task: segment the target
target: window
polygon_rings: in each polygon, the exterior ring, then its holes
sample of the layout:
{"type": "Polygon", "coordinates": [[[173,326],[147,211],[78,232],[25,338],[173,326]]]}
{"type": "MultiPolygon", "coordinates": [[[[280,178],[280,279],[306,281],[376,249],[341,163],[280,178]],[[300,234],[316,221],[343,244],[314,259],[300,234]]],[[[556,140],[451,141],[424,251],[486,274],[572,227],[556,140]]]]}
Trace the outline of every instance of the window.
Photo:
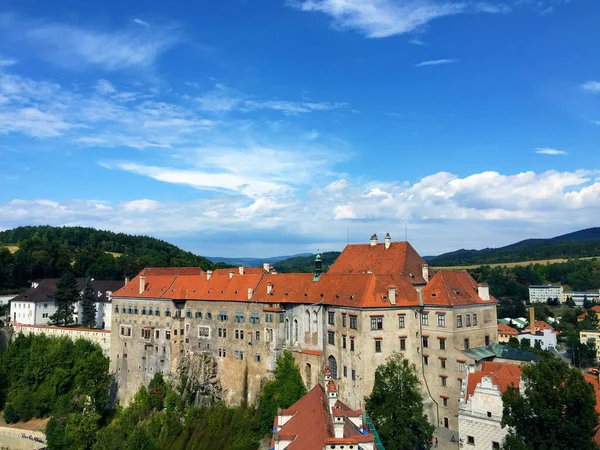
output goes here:
{"type": "Polygon", "coordinates": [[[383,317],[381,316],[371,316],[371,330],[382,330],[383,328],[383,317]]]}
{"type": "Polygon", "coordinates": [[[446,367],[446,359],[440,359],[440,367],[443,369],[447,368],[446,367]]]}
{"type": "Polygon", "coordinates": [[[170,317],[171,316],[170,309],[171,308],[167,307],[165,312],[165,316],[168,317],[170,317]]]}
{"type": "Polygon", "coordinates": [[[243,340],[244,338],[244,330],[235,330],[235,339],[239,340],[243,340]]]}
{"type": "Polygon", "coordinates": [[[500,443],[498,442],[492,441],[492,449],[495,450],[500,450],[500,443]]]}
{"type": "Polygon", "coordinates": [[[423,336],[422,338],[422,342],[423,348],[428,348],[429,346],[429,340],[428,336],[423,336]]]}
{"type": "Polygon", "coordinates": [[[489,335],[485,335],[485,344],[487,347],[490,343],[490,337],[489,335]]]}
{"type": "Polygon", "coordinates": [[[202,313],[200,309],[198,309],[195,314],[195,318],[200,319],[202,318],[202,313]]]}
{"type": "Polygon", "coordinates": [[[424,325],[428,325],[429,323],[429,313],[421,313],[421,324],[424,325]]]}
{"type": "Polygon", "coordinates": [[[191,308],[187,308],[186,315],[187,318],[192,318],[192,313],[191,308]]]}
{"type": "MultiPolygon", "coordinates": [[[[243,312],[236,312],[234,318],[234,322],[239,323],[243,323],[245,322],[245,318],[243,312]]],[[[226,318],[223,320],[227,320],[226,318]]]]}
{"type": "Polygon", "coordinates": [[[330,355],[328,358],[328,364],[331,371],[332,377],[334,380],[338,379],[337,374],[337,362],[334,356],[330,355]]]}
{"type": "Polygon", "coordinates": [[[43,313],[42,316],[42,318],[48,318],[49,314],[47,313],[43,313]]]}
{"type": "Polygon", "coordinates": [[[469,340],[470,339],[466,338],[464,340],[464,349],[468,349],[470,348],[469,345],[469,340]]]}
{"type": "Polygon", "coordinates": [[[477,326],[478,324],[477,314],[475,313],[472,314],[473,326],[477,326]]]}
{"type": "Polygon", "coordinates": [[[299,338],[299,323],[297,319],[294,319],[293,323],[294,341],[297,342],[298,342],[299,338]]]}
{"type": "Polygon", "coordinates": [[[456,317],[456,327],[458,328],[462,328],[462,315],[458,314],[456,317]]]}
{"type": "MultiPolygon", "coordinates": [[[[115,304],[115,307],[114,312],[117,313],[119,312],[119,308],[118,305],[115,304]]],[[[44,306],[47,307],[47,305],[44,306]]]]}
{"type": "Polygon", "coordinates": [[[335,312],[333,311],[329,311],[328,314],[328,324],[331,325],[335,325],[335,312]]]}
{"type": "Polygon", "coordinates": [[[331,331],[328,331],[328,344],[331,345],[335,345],[335,333],[331,331]]]}
{"type": "Polygon", "coordinates": [[[350,316],[350,328],[353,329],[357,329],[357,316],[350,316]]]}
{"type": "Polygon", "coordinates": [[[442,397],[443,406],[446,407],[448,407],[448,398],[446,397],[442,397]]]}
{"type": "Polygon", "coordinates": [[[161,331],[157,330],[155,332],[155,338],[158,339],[160,338],[160,332],[161,331]]]}
{"type": "Polygon", "coordinates": [[[260,341],[260,332],[258,331],[256,331],[256,341],[260,341]]]}
{"type": "Polygon", "coordinates": [[[145,328],[143,329],[142,330],[142,335],[143,339],[147,340],[151,339],[152,330],[150,329],[145,328]]]}
{"type": "Polygon", "coordinates": [[[464,372],[465,370],[465,362],[463,361],[457,361],[458,363],[458,371],[460,372],[464,372]]]}
{"type": "Polygon", "coordinates": [[[212,320],[212,316],[211,311],[212,310],[208,309],[205,315],[205,319],[208,320],[212,320]]]}
{"type": "Polygon", "coordinates": [[[471,445],[475,445],[475,440],[473,436],[467,436],[467,444],[471,445]]]}
{"type": "Polygon", "coordinates": [[[442,386],[446,387],[447,385],[447,377],[445,376],[440,376],[440,378],[441,386],[442,386]]]}
{"type": "Polygon", "coordinates": [[[133,313],[132,310],[132,306],[130,305],[129,304],[127,312],[128,314],[132,314],[133,313]]]}
{"type": "Polygon", "coordinates": [[[441,350],[445,350],[446,348],[446,339],[444,338],[438,338],[439,340],[439,347],[441,350]]]}
{"type": "Polygon", "coordinates": [[[347,326],[347,315],[346,313],[342,313],[342,326],[345,327],[347,326]]]}
{"type": "Polygon", "coordinates": [[[218,351],[219,356],[222,357],[226,357],[226,349],[219,348],[218,351]]]}
{"type": "Polygon", "coordinates": [[[405,328],[405,315],[403,314],[398,316],[399,318],[399,328],[405,328]]]}
{"type": "Polygon", "coordinates": [[[492,412],[488,411],[487,412],[487,417],[490,418],[492,417],[492,412]]]}
{"type": "Polygon", "coordinates": [[[243,351],[235,351],[235,359],[239,360],[243,360],[243,351]]]}
{"type": "Polygon", "coordinates": [[[142,315],[146,315],[146,306],[143,306],[142,309],[142,315]]]}
{"type": "Polygon", "coordinates": [[[354,351],[355,347],[354,342],[354,337],[350,337],[350,351],[354,351]]]}
{"type": "Polygon", "coordinates": [[[401,351],[405,351],[406,349],[406,338],[400,338],[400,349],[401,351]]]}
{"type": "Polygon", "coordinates": [[[255,362],[260,362],[260,353],[256,353],[255,356],[255,362]]]}
{"type": "Polygon", "coordinates": [[[129,326],[121,326],[121,333],[120,333],[122,336],[129,337],[131,336],[131,327],[129,326]]]}
{"type": "Polygon", "coordinates": [[[160,308],[157,306],[155,310],[155,314],[157,317],[160,316],[160,308]]]}
{"type": "Polygon", "coordinates": [[[343,335],[342,338],[342,348],[346,349],[346,345],[347,339],[345,335],[343,335]]]}
{"type": "Polygon", "coordinates": [[[227,321],[228,319],[228,315],[227,311],[219,311],[217,318],[217,320],[222,321],[227,321]]]}
{"type": "MultiPolygon", "coordinates": [[[[285,336],[287,341],[291,340],[290,339],[290,326],[289,319],[285,319],[285,336]]],[[[281,315],[280,316],[281,318],[281,315]]]]}
{"type": "Polygon", "coordinates": [[[347,377],[347,366],[344,365],[343,368],[343,376],[346,377],[347,377]]]}
{"type": "Polygon", "coordinates": [[[471,317],[469,313],[465,314],[465,325],[466,327],[470,327],[471,325],[471,317]]]}
{"type": "Polygon", "coordinates": [[[169,331],[165,331],[165,338],[166,340],[170,340],[171,338],[171,332],[169,331]]]}
{"type": "Polygon", "coordinates": [[[446,327],[446,315],[444,314],[439,314],[438,317],[438,327],[446,327]]]}
{"type": "Polygon", "coordinates": [[[375,352],[377,353],[381,353],[382,351],[382,339],[375,339],[375,352]]]}
{"type": "Polygon", "coordinates": [[[428,355],[424,355],[423,358],[423,364],[427,366],[428,365],[429,357],[428,355]]]}
{"type": "Polygon", "coordinates": [[[198,327],[198,336],[201,338],[206,338],[210,336],[210,328],[205,326],[202,326],[198,327]]]}
{"type": "Polygon", "coordinates": [[[356,373],[355,369],[352,369],[351,372],[351,377],[354,382],[356,379],[356,373]]]}
{"type": "Polygon", "coordinates": [[[257,312],[252,312],[251,315],[250,313],[249,322],[255,324],[259,324],[260,322],[259,313],[257,312]]]}

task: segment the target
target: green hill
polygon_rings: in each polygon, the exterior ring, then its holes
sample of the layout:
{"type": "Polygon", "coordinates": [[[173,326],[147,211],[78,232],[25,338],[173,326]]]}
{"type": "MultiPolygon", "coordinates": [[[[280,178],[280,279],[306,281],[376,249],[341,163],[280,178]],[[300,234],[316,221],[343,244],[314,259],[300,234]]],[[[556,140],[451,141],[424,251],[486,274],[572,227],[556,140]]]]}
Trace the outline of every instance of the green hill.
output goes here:
{"type": "MultiPolygon", "coordinates": [[[[297,272],[312,273],[315,269],[315,255],[311,255],[309,256],[298,256],[283,260],[275,263],[274,267],[277,271],[282,273],[297,272]]],[[[334,251],[326,252],[321,254],[323,265],[323,271],[326,272],[329,267],[330,267],[340,254],[340,252],[334,251]]]]}
{"type": "Polygon", "coordinates": [[[432,266],[454,266],[503,263],[551,259],[566,259],[596,256],[600,255],[600,227],[595,227],[547,239],[528,239],[506,246],[498,248],[487,248],[480,250],[471,250],[463,249],[447,253],[434,257],[426,258],[432,266]]]}
{"type": "Polygon", "coordinates": [[[135,276],[143,267],[197,266],[206,269],[216,268],[214,264],[205,258],[183,250],[167,242],[147,236],[138,236],[99,230],[93,228],[75,227],[26,226],[0,232],[0,263],[0,292],[23,288],[32,280],[51,277],[58,277],[66,270],[73,270],[76,276],[81,277],[89,276],[99,279],[118,279],[135,276]],[[9,244],[18,248],[14,253],[8,248],[9,244]]]}

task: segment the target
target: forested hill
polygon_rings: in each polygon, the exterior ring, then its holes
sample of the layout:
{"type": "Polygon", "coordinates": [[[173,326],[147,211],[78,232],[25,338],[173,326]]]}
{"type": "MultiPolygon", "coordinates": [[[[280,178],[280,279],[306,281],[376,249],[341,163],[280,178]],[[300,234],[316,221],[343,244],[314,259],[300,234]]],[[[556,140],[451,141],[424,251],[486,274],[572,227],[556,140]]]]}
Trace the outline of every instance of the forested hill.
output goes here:
{"type": "MultiPolygon", "coordinates": [[[[314,272],[315,268],[315,255],[311,255],[309,256],[298,256],[283,260],[275,263],[274,267],[277,271],[282,273],[297,272],[302,272],[307,273],[314,272]]],[[[340,254],[341,252],[333,251],[331,252],[325,252],[321,254],[324,273],[330,267],[340,254]]]]}
{"type": "Polygon", "coordinates": [[[67,269],[72,269],[77,277],[89,276],[98,279],[120,279],[126,276],[134,276],[145,267],[194,266],[206,269],[216,266],[205,258],[183,250],[164,241],[146,236],[138,236],[80,227],[26,226],[0,232],[0,288],[0,292],[26,287],[31,280],[52,277],[59,277],[67,269]],[[13,255],[5,246],[9,245],[19,247],[13,255]]]}
{"type": "Polygon", "coordinates": [[[600,256],[600,226],[548,239],[530,239],[522,241],[500,248],[488,248],[480,250],[469,250],[463,249],[433,257],[426,258],[432,266],[446,266],[503,263],[550,259],[567,259],[585,257],[600,256]]]}

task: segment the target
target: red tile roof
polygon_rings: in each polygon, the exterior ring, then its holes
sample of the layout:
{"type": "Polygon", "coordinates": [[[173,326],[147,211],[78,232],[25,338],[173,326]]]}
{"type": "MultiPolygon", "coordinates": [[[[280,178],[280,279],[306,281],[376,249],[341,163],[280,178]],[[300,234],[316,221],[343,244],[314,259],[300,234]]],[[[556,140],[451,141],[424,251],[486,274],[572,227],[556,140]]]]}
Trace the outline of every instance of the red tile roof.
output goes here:
{"type": "MultiPolygon", "coordinates": [[[[600,306],[598,305],[596,305],[591,308],[590,309],[597,313],[595,314],[600,314],[600,306]]],[[[587,314],[587,311],[577,317],[578,319],[579,320],[584,320],[587,314]]]]}
{"type": "MultiPolygon", "coordinates": [[[[535,320],[535,331],[542,331],[546,329],[549,329],[554,332],[558,334],[551,325],[544,321],[539,320],[535,320]]],[[[523,329],[521,333],[528,333],[531,331],[529,325],[523,329]]]]}
{"type": "Polygon", "coordinates": [[[369,244],[355,244],[347,245],[344,250],[338,257],[327,273],[364,273],[371,272],[377,274],[403,274],[413,284],[425,284],[422,274],[422,266],[425,262],[408,242],[392,242],[386,250],[384,242],[373,246],[369,244]]]}
{"type": "MultiPolygon", "coordinates": [[[[600,381],[598,375],[589,374],[588,372],[583,374],[585,380],[590,383],[591,383],[594,389],[595,394],[596,398],[596,412],[600,413],[600,381]]],[[[598,445],[600,445],[600,424],[593,431],[593,436],[594,442],[598,445]]]]}
{"type": "Polygon", "coordinates": [[[459,306],[473,304],[492,304],[496,303],[496,299],[490,296],[490,300],[482,300],[479,296],[478,289],[478,285],[466,270],[440,270],[422,290],[423,301],[424,305],[439,306],[437,305],[450,306],[459,306]]]}
{"type": "Polygon", "coordinates": [[[509,326],[509,325],[502,323],[498,323],[498,334],[509,335],[513,336],[512,335],[516,336],[520,333],[514,328],[509,326]]]}
{"type": "Polygon", "coordinates": [[[468,374],[466,401],[473,394],[478,383],[482,380],[484,376],[489,376],[494,384],[498,387],[501,393],[505,392],[507,387],[511,385],[518,388],[521,375],[521,367],[516,364],[493,362],[484,361],[481,370],[468,374]]]}

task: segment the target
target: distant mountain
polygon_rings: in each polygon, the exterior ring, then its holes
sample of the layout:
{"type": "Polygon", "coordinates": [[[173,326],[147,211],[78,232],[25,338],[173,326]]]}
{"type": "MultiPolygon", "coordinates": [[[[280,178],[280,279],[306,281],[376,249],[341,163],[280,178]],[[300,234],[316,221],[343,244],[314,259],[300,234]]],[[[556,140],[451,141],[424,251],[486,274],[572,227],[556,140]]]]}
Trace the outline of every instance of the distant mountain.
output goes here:
{"type": "Polygon", "coordinates": [[[265,261],[272,265],[280,261],[292,258],[310,256],[310,253],[300,253],[298,254],[283,256],[279,256],[264,258],[242,257],[212,257],[208,256],[207,259],[214,263],[223,263],[236,266],[255,267],[260,267],[265,261]]]}
{"type": "Polygon", "coordinates": [[[503,263],[548,259],[571,258],[600,256],[600,227],[595,227],[547,239],[529,239],[498,248],[486,248],[479,250],[462,249],[436,256],[423,258],[433,266],[446,266],[503,263]]]}
{"type": "MultiPolygon", "coordinates": [[[[297,256],[274,263],[274,268],[279,272],[283,273],[296,272],[302,272],[307,273],[314,272],[315,268],[315,254],[310,254],[307,256],[297,256]]],[[[334,251],[330,252],[325,252],[321,254],[323,265],[323,271],[326,272],[329,267],[330,267],[340,254],[340,252],[334,251]]]]}

